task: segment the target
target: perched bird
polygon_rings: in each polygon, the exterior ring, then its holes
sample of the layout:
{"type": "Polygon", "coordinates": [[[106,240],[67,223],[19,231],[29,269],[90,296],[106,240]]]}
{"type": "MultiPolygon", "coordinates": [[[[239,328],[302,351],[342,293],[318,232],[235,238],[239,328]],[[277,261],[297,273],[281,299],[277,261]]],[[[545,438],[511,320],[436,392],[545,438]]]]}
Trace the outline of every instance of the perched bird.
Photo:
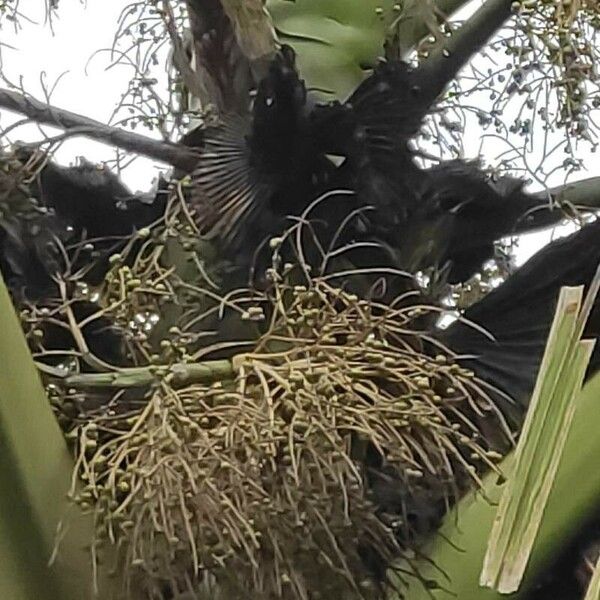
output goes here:
{"type": "MultiPolygon", "coordinates": [[[[20,149],[16,154],[24,165],[29,165],[35,174],[27,187],[25,195],[16,202],[14,193],[7,196],[7,205],[0,219],[0,270],[16,296],[33,300],[51,296],[55,288],[53,278],[65,270],[64,256],[60,247],[91,245],[96,259],[102,256],[106,259],[129,234],[158,220],[165,211],[167,196],[164,190],[165,182],[161,180],[157,192],[148,194],[132,194],[110,169],[83,160],[76,166],[64,167],[49,161],[39,164],[45,157],[20,149]]],[[[88,277],[96,282],[103,277],[103,269],[88,271],[88,277]]],[[[78,260],[91,263],[90,252],[78,253],[78,260]]]]}
{"type": "Polygon", "coordinates": [[[42,205],[52,209],[61,221],[73,230],[73,237],[85,237],[89,239],[103,239],[127,236],[136,228],[142,228],[160,217],[164,213],[167,197],[163,194],[153,195],[133,194],[110,169],[102,165],[97,165],[81,158],[78,165],[70,167],[62,167],[50,161],[40,171],[37,178],[38,195],[42,205]]]}
{"type": "MultiPolygon", "coordinates": [[[[33,342],[51,353],[58,362],[71,355],[77,346],[65,312],[65,303],[56,283],[68,269],[72,276],[80,269],[84,283],[93,285],[102,280],[108,268],[108,256],[128,240],[134,230],[149,225],[164,213],[166,202],[165,183],[161,181],[157,193],[133,195],[110,170],[83,161],[75,167],[63,167],[51,162],[37,163],[43,156],[17,150],[18,159],[12,158],[11,168],[0,176],[1,203],[0,218],[0,273],[7,284],[17,307],[28,308],[31,303],[43,309],[48,318],[42,317],[37,326],[41,335],[34,338],[33,342]],[[17,186],[11,177],[13,172],[25,178],[17,186]],[[33,176],[27,176],[31,169],[33,176]]],[[[96,303],[73,296],[68,304],[76,322],[84,322],[80,334],[92,354],[101,361],[122,366],[128,363],[123,336],[96,303]]],[[[75,285],[66,277],[67,295],[72,293],[75,285]]],[[[88,368],[83,360],[80,366],[84,371],[88,368]]]]}
{"type": "MultiPolygon", "coordinates": [[[[246,271],[257,248],[271,236],[279,235],[320,196],[329,198],[311,211],[309,218],[316,223],[319,239],[325,248],[335,236],[339,245],[368,241],[382,247],[377,259],[397,268],[418,271],[432,267],[445,268],[452,283],[468,280],[493,254],[495,241],[509,234],[521,215],[540,202],[524,193],[522,182],[508,177],[492,182],[473,164],[453,160],[425,170],[417,164],[411,144],[431,106],[422,102],[412,67],[400,61],[381,62],[345,102],[316,103],[311,97],[296,68],[294,50],[283,45],[257,89],[251,112],[245,117],[236,113],[223,118],[222,124],[194,131],[185,141],[199,148],[199,163],[192,175],[193,183],[190,201],[197,212],[202,233],[219,241],[231,261],[246,271]],[[341,236],[337,227],[346,220],[341,236]]],[[[375,254],[362,262],[375,266],[375,254]]]]}

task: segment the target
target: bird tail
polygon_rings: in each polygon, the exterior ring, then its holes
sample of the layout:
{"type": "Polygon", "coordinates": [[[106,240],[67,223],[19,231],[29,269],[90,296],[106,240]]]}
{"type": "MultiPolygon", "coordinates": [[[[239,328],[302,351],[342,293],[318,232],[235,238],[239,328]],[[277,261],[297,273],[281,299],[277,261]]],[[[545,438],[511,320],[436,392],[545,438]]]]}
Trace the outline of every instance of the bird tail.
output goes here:
{"type": "Polygon", "coordinates": [[[246,225],[262,206],[262,201],[267,198],[271,190],[268,179],[260,177],[251,166],[251,158],[245,139],[249,131],[249,122],[241,116],[227,117],[219,126],[205,129],[199,163],[192,175],[193,184],[190,198],[190,202],[197,212],[197,221],[201,231],[207,238],[217,237],[231,244],[240,233],[240,228],[246,225]]]}
{"type": "MultiPolygon", "coordinates": [[[[566,286],[589,285],[600,263],[600,219],[569,236],[555,241],[541,250],[501,285],[467,310],[463,319],[455,322],[439,336],[440,340],[454,352],[466,358],[462,362],[482,379],[502,391],[516,402],[515,406],[521,414],[532,393],[553,318],[560,288],[566,286]]],[[[586,337],[597,337],[600,332],[600,302],[597,302],[588,321],[585,333],[586,337]]],[[[596,350],[590,363],[588,375],[596,371],[600,365],[600,353],[596,350]]]]}

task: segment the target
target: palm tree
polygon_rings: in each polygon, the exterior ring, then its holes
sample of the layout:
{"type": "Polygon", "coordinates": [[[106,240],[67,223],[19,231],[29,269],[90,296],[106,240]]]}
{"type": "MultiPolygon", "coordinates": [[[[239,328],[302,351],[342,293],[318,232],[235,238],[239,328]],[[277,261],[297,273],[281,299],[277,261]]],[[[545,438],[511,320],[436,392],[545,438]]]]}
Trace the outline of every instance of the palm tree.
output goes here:
{"type": "MultiPolygon", "coordinates": [[[[0,577],[9,597],[82,597],[91,580],[110,593],[100,562],[122,562],[124,581],[143,597],[178,597],[216,581],[225,594],[269,593],[291,598],[323,593],[378,597],[386,568],[408,599],[446,587],[463,598],[483,596],[479,576],[495,508],[488,500],[502,493],[497,474],[510,475],[510,457],[498,467],[520,428],[538,375],[561,287],[582,286],[593,291],[599,256],[595,222],[547,247],[443,331],[434,322],[452,287],[468,285],[502,237],[559,222],[565,205],[596,205],[595,180],[551,192],[552,204],[524,191],[522,182],[509,177],[489,178],[476,165],[453,159],[426,166],[412,142],[451,80],[515,11],[531,39],[539,18],[560,30],[561,62],[549,38],[540,42],[569,77],[558,86],[562,125],[584,136],[585,106],[573,46],[565,28],[597,19],[594,6],[541,8],[497,0],[488,0],[453,34],[436,20],[465,2],[379,6],[324,5],[308,2],[188,2],[189,34],[182,34],[180,13],[168,2],[135,4],[130,14],[140,21],[151,15],[170,38],[182,110],[173,123],[195,125],[179,142],[159,142],[51,107],[13,90],[0,90],[0,107],[170,163],[178,184],[160,183],[156,194],[132,195],[111,172],[86,163],[65,169],[28,147],[3,155],[1,265],[46,390],[41,390],[5,294],[7,352],[20,379],[1,378],[2,437],[10,453],[1,475],[14,492],[2,511],[11,562],[0,577]],[[25,497],[29,508],[17,514],[40,558],[49,555],[62,506],[51,497],[65,492],[71,467],[46,396],[75,447],[76,475],[69,494],[93,519],[74,532],[92,542],[94,574],[69,579],[64,566],[84,574],[80,539],[66,540],[53,576],[26,552],[8,514],[25,497]],[[444,513],[460,499],[458,529],[448,520],[440,530],[457,544],[445,544],[434,534],[444,513]],[[433,38],[420,45],[418,67],[397,60],[430,31],[433,38]],[[213,107],[199,127],[189,107],[213,107]],[[34,574],[25,581],[11,565],[31,564],[34,574]],[[388,62],[375,64],[385,37],[388,62]],[[319,89],[319,105],[308,100],[311,85],[319,89]],[[57,489],[43,483],[50,472],[57,489]],[[255,86],[253,109],[245,111],[255,86]]],[[[593,379],[581,399],[557,478],[551,468],[528,483],[554,485],[521,592],[525,598],[564,586],[563,598],[577,590],[577,564],[560,552],[565,539],[584,549],[591,540],[576,534],[594,515],[598,496],[594,476],[579,482],[582,465],[594,448],[593,379]],[[561,567],[547,583],[542,566],[555,558],[561,567]]],[[[572,399],[589,344],[576,351],[579,338],[597,335],[597,315],[592,309],[583,332],[574,320],[571,333],[551,335],[555,371],[542,368],[537,395],[572,399]],[[551,387],[557,373],[572,385],[551,387]]],[[[536,418],[521,441],[554,440],[536,418]]],[[[592,353],[587,376],[595,374],[598,356],[592,353]]]]}

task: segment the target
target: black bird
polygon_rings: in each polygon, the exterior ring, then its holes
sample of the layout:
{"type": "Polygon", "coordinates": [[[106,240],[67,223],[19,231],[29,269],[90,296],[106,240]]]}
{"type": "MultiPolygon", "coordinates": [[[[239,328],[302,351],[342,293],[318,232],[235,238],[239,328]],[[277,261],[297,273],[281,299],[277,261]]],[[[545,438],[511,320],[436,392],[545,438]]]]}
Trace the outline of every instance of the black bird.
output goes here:
{"type": "MultiPolygon", "coordinates": [[[[190,200],[197,211],[202,233],[219,241],[228,258],[246,272],[255,249],[270,236],[279,235],[290,223],[287,217],[299,217],[316,198],[327,193],[331,197],[309,215],[320,225],[320,239],[325,248],[337,232],[337,227],[353,210],[358,215],[347,223],[339,244],[361,241],[377,242],[384,250],[377,260],[388,260],[389,266],[416,271],[435,267],[446,270],[452,283],[468,280],[493,253],[495,241],[510,233],[521,215],[539,202],[523,192],[522,182],[507,177],[492,183],[475,165],[453,160],[429,169],[419,168],[410,144],[431,106],[421,100],[414,69],[400,61],[381,62],[345,102],[314,103],[297,71],[293,49],[284,45],[259,85],[250,115],[225,115],[222,124],[193,132],[185,141],[200,148],[190,200]],[[336,189],[352,192],[335,195],[336,189]]],[[[375,266],[375,255],[365,260],[375,266]]]]}
{"type": "Polygon", "coordinates": [[[72,229],[73,237],[96,239],[122,237],[131,234],[133,230],[147,226],[163,214],[166,206],[166,194],[133,194],[110,169],[102,165],[97,165],[81,158],[78,165],[64,168],[50,161],[41,170],[37,177],[38,194],[42,205],[52,209],[58,218],[68,227],[72,229]]]}
{"type": "Polygon", "coordinates": [[[234,115],[225,117],[222,126],[204,129],[193,141],[201,147],[199,163],[194,175],[194,194],[191,201],[201,209],[200,219],[215,236],[229,242],[242,230],[251,230],[268,215],[267,221],[280,226],[288,215],[298,215],[318,194],[330,189],[333,183],[342,187],[364,188],[365,196],[375,193],[369,203],[396,204],[405,200],[393,192],[394,185],[408,176],[399,166],[414,169],[407,142],[417,131],[425,111],[407,98],[411,70],[403,63],[382,64],[352,95],[347,102],[314,105],[296,69],[294,51],[284,45],[270,67],[267,77],[260,82],[249,118],[234,115]],[[327,155],[342,155],[346,163],[341,176],[327,155]]]}
{"type": "MultiPolygon", "coordinates": [[[[102,280],[108,268],[108,257],[129,239],[129,235],[135,230],[151,224],[164,213],[167,197],[164,180],[159,182],[159,190],[155,193],[133,195],[110,170],[85,161],[74,167],[63,167],[49,161],[40,166],[37,161],[46,158],[21,149],[16,153],[20,160],[11,159],[17,180],[12,181],[10,169],[0,180],[4,192],[0,215],[0,273],[6,282],[17,306],[23,309],[33,303],[51,316],[46,320],[43,316],[37,326],[43,335],[33,340],[62,360],[61,351],[68,355],[76,346],[64,312],[63,301],[55,280],[65,274],[67,256],[72,274],[82,268],[84,282],[93,285],[102,280]],[[19,166],[23,169],[21,175],[34,171],[35,175],[17,186],[19,166]],[[88,240],[94,241],[89,249],[82,249],[88,240]]],[[[93,355],[104,362],[123,366],[128,363],[122,332],[116,330],[111,320],[100,313],[100,306],[88,300],[71,298],[69,305],[76,322],[87,321],[80,332],[93,355]]],[[[74,286],[67,280],[67,294],[71,294],[74,286]]],[[[88,368],[84,360],[80,366],[84,371],[88,368]]]]}
{"type": "MultiPolygon", "coordinates": [[[[82,160],[77,166],[63,167],[49,160],[40,166],[43,156],[24,149],[17,149],[16,154],[23,166],[37,172],[27,187],[27,195],[22,191],[8,195],[8,204],[2,211],[0,222],[0,270],[16,297],[35,300],[51,296],[56,292],[53,278],[64,271],[65,265],[59,246],[76,245],[82,246],[88,241],[92,241],[96,259],[102,256],[106,259],[132,231],[149,225],[161,217],[165,210],[167,198],[166,183],[160,180],[158,192],[147,194],[132,194],[110,169],[82,160]],[[22,197],[15,199],[20,192],[22,197]]],[[[97,260],[99,267],[87,273],[87,283],[97,283],[102,277],[107,265],[97,260]]],[[[87,252],[81,258],[89,263],[92,259],[87,252]]]]}

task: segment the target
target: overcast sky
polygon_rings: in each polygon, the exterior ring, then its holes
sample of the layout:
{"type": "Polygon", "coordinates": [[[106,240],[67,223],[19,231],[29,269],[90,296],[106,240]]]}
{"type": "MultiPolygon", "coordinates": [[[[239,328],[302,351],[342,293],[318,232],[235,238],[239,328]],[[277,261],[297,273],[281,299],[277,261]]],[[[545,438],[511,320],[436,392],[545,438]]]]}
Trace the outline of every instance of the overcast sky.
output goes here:
{"type": "MultiPolygon", "coordinates": [[[[26,15],[36,22],[22,22],[23,28],[17,32],[5,25],[1,33],[1,42],[9,47],[2,48],[3,70],[9,79],[17,83],[22,76],[23,87],[39,99],[44,99],[40,78],[42,72],[49,87],[61,77],[52,95],[52,102],[55,106],[73,111],[106,123],[127,86],[132,73],[130,69],[120,65],[106,70],[110,63],[109,52],[94,53],[99,49],[111,47],[118,17],[126,2],[122,0],[89,0],[86,6],[78,0],[61,1],[61,9],[53,20],[54,35],[44,21],[43,0],[27,0],[22,6],[27,5],[26,15]]],[[[114,149],[83,138],[74,138],[66,141],[56,154],[58,161],[68,164],[78,156],[84,156],[94,162],[114,158],[114,149]]],[[[158,170],[150,160],[139,159],[122,173],[123,180],[133,189],[148,190],[158,170]]],[[[11,138],[32,141],[41,139],[37,127],[22,127],[11,138]]],[[[14,115],[0,112],[0,123],[3,127],[17,120],[14,115]]]]}
{"type": "MultiPolygon", "coordinates": [[[[5,75],[12,81],[21,81],[25,89],[39,98],[43,98],[40,76],[44,77],[49,88],[60,78],[52,94],[52,104],[106,122],[127,86],[132,73],[127,67],[117,66],[107,70],[110,61],[109,52],[94,53],[99,49],[111,47],[119,13],[128,2],[121,0],[88,0],[87,6],[76,0],[69,0],[69,6],[62,0],[61,9],[53,20],[53,32],[44,22],[43,0],[28,0],[22,3],[31,22],[22,21],[23,28],[16,32],[5,25],[1,33],[3,68],[5,75]]],[[[82,138],[75,138],[64,142],[55,157],[66,165],[80,155],[99,162],[114,158],[114,149],[82,138]]],[[[124,181],[133,190],[148,190],[159,170],[166,168],[143,158],[137,160],[121,174],[124,181]]],[[[518,258],[520,263],[553,236],[553,232],[549,231],[522,239],[518,258]]],[[[41,138],[36,126],[27,126],[12,135],[12,139],[31,141],[41,138]]],[[[479,150],[480,132],[474,131],[467,138],[466,149],[473,157],[479,150]]],[[[0,111],[0,125],[5,127],[18,119],[15,115],[0,111]]],[[[492,141],[484,147],[485,158],[492,162],[494,157],[489,154],[498,148],[492,141]]],[[[550,184],[562,183],[562,176],[557,172],[550,184]]],[[[591,173],[580,173],[576,178],[589,177],[591,173]]],[[[589,155],[588,164],[597,164],[595,160],[589,155]]]]}

